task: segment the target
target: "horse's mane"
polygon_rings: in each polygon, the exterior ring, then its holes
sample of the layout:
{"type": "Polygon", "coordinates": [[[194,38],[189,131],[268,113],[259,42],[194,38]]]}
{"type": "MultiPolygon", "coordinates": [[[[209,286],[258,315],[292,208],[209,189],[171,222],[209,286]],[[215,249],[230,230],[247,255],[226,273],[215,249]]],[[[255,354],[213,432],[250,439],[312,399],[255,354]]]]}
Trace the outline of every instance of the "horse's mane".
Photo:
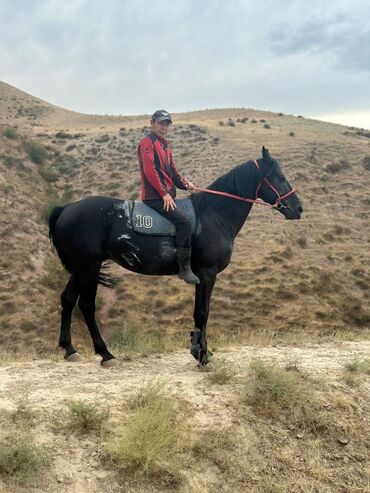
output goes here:
{"type": "MultiPolygon", "coordinates": [[[[258,182],[259,173],[252,160],[238,165],[223,175],[219,177],[210,185],[206,188],[213,190],[226,192],[241,196],[243,197],[254,198],[258,182]]],[[[221,196],[210,194],[206,192],[201,192],[192,195],[193,204],[198,211],[208,207],[219,209],[232,206],[236,201],[221,196]]]]}

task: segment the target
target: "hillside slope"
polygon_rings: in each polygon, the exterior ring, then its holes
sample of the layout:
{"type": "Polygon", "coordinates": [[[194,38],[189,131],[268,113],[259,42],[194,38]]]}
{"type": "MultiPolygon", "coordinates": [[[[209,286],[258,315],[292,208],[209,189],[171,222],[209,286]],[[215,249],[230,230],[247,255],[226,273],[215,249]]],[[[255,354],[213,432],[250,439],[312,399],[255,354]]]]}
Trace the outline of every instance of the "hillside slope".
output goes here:
{"type": "MultiPolygon", "coordinates": [[[[369,135],[362,130],[291,116],[242,108],[201,111],[175,115],[170,139],[179,169],[199,186],[205,186],[238,163],[259,157],[262,145],[266,145],[281,164],[283,170],[303,201],[304,213],[301,222],[288,222],[277,212],[255,207],[236,241],[232,263],[219,277],[213,294],[208,334],[214,342],[238,341],[265,344],[277,341],[296,344],[334,339],[367,339],[369,335],[369,282],[370,276],[368,214],[370,199],[369,171],[370,163],[369,135]]],[[[32,343],[42,350],[56,346],[59,328],[59,295],[67,278],[49,244],[45,219],[51,206],[95,194],[134,199],[138,197],[139,176],[135,155],[138,140],[147,130],[148,116],[131,117],[84,115],[57,108],[1,82],[0,87],[0,279],[0,339],[5,347],[18,348],[32,343]]],[[[99,317],[106,335],[127,326],[175,337],[182,344],[187,344],[188,332],[192,325],[193,289],[174,278],[146,278],[112,267],[119,280],[116,291],[99,290],[99,317]]],[[[75,317],[75,335],[81,343],[88,340],[80,317],[75,317]]]]}

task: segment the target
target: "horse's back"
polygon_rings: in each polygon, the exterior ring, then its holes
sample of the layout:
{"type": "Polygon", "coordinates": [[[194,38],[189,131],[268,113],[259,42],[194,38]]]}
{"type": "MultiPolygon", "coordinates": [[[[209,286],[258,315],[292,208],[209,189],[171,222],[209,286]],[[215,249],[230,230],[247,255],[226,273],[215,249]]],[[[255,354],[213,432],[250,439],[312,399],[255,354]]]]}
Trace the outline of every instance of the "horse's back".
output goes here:
{"type": "Polygon", "coordinates": [[[81,255],[83,251],[92,255],[101,255],[106,237],[109,232],[110,222],[109,220],[113,213],[116,202],[122,203],[125,202],[113,198],[101,196],[92,196],[76,202],[70,203],[65,205],[62,212],[59,216],[55,226],[57,237],[67,250],[77,250],[81,255]]]}

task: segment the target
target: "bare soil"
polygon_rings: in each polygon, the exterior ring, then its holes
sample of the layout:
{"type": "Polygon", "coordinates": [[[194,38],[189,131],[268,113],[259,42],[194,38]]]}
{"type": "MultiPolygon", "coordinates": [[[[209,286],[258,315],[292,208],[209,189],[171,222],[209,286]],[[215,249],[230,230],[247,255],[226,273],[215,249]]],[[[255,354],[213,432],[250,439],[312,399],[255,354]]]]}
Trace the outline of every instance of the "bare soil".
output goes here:
{"type": "MultiPolygon", "coordinates": [[[[335,387],[343,386],[344,373],[343,366],[345,362],[370,357],[370,345],[369,341],[357,341],[299,347],[279,346],[266,348],[256,347],[239,347],[216,353],[215,358],[224,358],[235,363],[239,373],[239,380],[226,385],[211,385],[205,372],[199,370],[187,351],[149,357],[126,362],[120,361],[114,369],[103,369],[95,357],[85,358],[81,362],[69,363],[55,355],[50,359],[5,363],[0,369],[0,416],[4,433],[21,400],[26,398],[31,414],[29,425],[37,441],[48,446],[53,460],[53,466],[44,483],[36,489],[40,492],[79,492],[162,491],[163,485],[158,486],[152,481],[150,486],[123,482],[111,466],[103,461],[107,437],[81,436],[59,425],[66,417],[68,401],[82,399],[110,409],[110,417],[106,427],[106,433],[116,433],[127,402],[137,389],[151,379],[158,378],[165,382],[172,393],[179,398],[180,405],[187,415],[192,427],[200,433],[203,429],[214,429],[225,430],[233,427],[241,433],[256,434],[261,426],[268,429],[275,425],[270,419],[251,421],[244,416],[238,396],[247,366],[252,358],[258,358],[297,365],[311,376],[335,387]]],[[[200,469],[182,470],[183,478],[179,491],[212,491],[215,486],[222,491],[263,491],[263,479],[260,474],[268,461],[273,461],[280,452],[276,450],[268,450],[262,460],[266,463],[257,465],[251,456],[254,475],[246,477],[244,486],[229,484],[227,474],[222,480],[222,472],[204,458],[200,469]]],[[[358,462],[351,456],[343,462],[343,451],[337,443],[334,447],[342,458],[329,465],[322,483],[316,478],[306,478],[312,489],[292,485],[291,491],[367,491],[364,478],[358,475],[358,462]],[[338,479],[338,489],[328,485],[325,479],[335,472],[339,462],[347,471],[346,476],[351,483],[346,486],[338,479]],[[321,484],[321,489],[314,488],[314,484],[321,484]]],[[[355,392],[366,401],[370,396],[370,378],[364,376],[361,388],[357,387],[355,392]]],[[[0,491],[27,491],[5,483],[0,483],[0,491]]],[[[283,433],[292,435],[291,439],[297,443],[296,431],[287,429],[283,433]]],[[[369,467],[368,457],[362,457],[362,468],[369,467]]],[[[367,415],[363,430],[365,434],[369,424],[367,415]]],[[[302,445],[298,453],[304,457],[302,445]]],[[[322,446],[318,440],[317,451],[322,446]]],[[[275,489],[265,491],[283,491],[275,489]]],[[[312,454],[312,439],[310,449],[312,454]]]]}

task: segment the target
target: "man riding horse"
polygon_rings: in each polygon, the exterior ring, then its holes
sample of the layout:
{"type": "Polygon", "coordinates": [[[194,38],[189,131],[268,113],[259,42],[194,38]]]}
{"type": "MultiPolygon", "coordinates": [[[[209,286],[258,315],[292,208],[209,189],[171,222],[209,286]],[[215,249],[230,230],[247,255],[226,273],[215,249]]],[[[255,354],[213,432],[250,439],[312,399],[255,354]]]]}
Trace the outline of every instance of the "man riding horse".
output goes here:
{"type": "Polygon", "coordinates": [[[192,272],[190,264],[191,254],[191,223],[185,214],[178,209],[175,202],[176,192],[176,187],[185,190],[193,190],[193,184],[188,180],[180,175],[176,168],[168,141],[165,138],[172,123],[171,115],[166,110],[157,110],[151,117],[151,132],[140,141],[137,151],[137,157],[139,162],[141,179],[141,199],[147,205],[174,224],[176,228],[176,255],[179,267],[178,276],[189,284],[199,284],[199,278],[192,272]]]}

